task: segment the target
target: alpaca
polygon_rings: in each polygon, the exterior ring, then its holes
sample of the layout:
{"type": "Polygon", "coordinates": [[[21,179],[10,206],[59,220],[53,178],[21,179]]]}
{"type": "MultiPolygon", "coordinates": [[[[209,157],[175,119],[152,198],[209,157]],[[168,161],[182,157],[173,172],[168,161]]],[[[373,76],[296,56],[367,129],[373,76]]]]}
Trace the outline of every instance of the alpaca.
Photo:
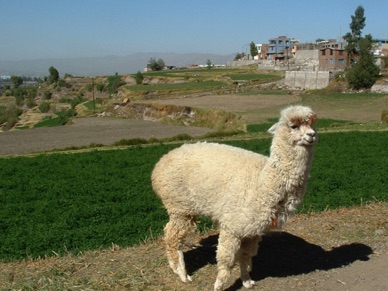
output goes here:
{"type": "Polygon", "coordinates": [[[213,143],[186,144],[171,151],[162,157],[153,170],[151,179],[154,192],[159,196],[169,215],[169,221],[164,229],[166,248],[169,265],[183,282],[191,281],[191,277],[187,274],[181,244],[186,234],[195,224],[195,217],[199,215],[207,216],[217,223],[220,229],[217,251],[217,275],[213,290],[223,290],[231,270],[235,263],[239,263],[241,280],[246,288],[254,288],[255,282],[249,276],[252,265],[252,257],[256,255],[261,236],[275,226],[279,227],[286,222],[288,215],[293,214],[303,199],[313,156],[313,146],[317,140],[317,134],[313,127],[317,115],[307,106],[291,106],[282,111],[279,121],[268,130],[273,136],[269,157],[231,146],[213,143]]]}

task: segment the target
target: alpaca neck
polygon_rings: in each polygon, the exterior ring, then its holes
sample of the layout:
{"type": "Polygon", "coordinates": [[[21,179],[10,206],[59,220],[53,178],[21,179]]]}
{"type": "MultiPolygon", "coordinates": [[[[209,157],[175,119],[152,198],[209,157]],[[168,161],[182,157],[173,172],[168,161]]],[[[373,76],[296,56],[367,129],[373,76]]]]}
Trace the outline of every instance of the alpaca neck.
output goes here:
{"type": "Polygon", "coordinates": [[[290,147],[286,142],[285,144],[278,143],[271,145],[271,153],[266,165],[261,173],[259,180],[268,191],[266,192],[273,196],[277,202],[291,197],[288,195],[295,196],[296,199],[302,200],[304,194],[311,165],[313,151],[313,147],[295,146],[290,147]]]}

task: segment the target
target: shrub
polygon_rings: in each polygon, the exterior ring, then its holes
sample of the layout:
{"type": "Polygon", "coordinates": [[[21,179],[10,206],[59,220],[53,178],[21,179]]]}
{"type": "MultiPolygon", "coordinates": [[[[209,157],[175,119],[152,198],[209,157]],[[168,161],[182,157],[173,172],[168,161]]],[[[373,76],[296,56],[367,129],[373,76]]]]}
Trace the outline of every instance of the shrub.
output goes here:
{"type": "Polygon", "coordinates": [[[115,146],[120,146],[133,145],[137,145],[146,144],[149,142],[145,139],[139,138],[134,138],[132,139],[122,139],[118,141],[113,143],[112,145],[115,146]]]}
{"type": "Polygon", "coordinates": [[[64,125],[68,123],[71,118],[71,117],[76,116],[76,110],[72,108],[73,109],[64,110],[57,112],[56,113],[59,119],[59,123],[60,125],[64,125]]]}
{"type": "Polygon", "coordinates": [[[103,91],[105,87],[103,83],[97,83],[96,82],[95,87],[99,92],[103,92],[103,91]]]}
{"type": "Polygon", "coordinates": [[[72,99],[67,97],[64,97],[60,98],[58,102],[61,103],[69,103],[70,104],[72,99]]]}
{"type": "Polygon", "coordinates": [[[52,98],[52,92],[48,91],[45,91],[43,94],[42,98],[45,100],[48,100],[52,98]]]}
{"type": "Polygon", "coordinates": [[[107,80],[108,82],[107,87],[107,91],[108,89],[109,94],[113,94],[118,92],[118,88],[126,83],[122,81],[120,76],[119,76],[117,72],[114,76],[109,76],[107,80]]]}
{"type": "Polygon", "coordinates": [[[42,102],[39,106],[39,108],[40,112],[45,113],[46,113],[50,110],[51,106],[49,102],[42,102]]]}
{"type": "Polygon", "coordinates": [[[352,69],[347,72],[347,79],[349,86],[353,89],[358,90],[363,89],[367,89],[371,88],[378,78],[379,71],[377,67],[373,64],[369,65],[365,65],[361,64],[362,59],[360,57],[360,63],[357,63],[352,69]]]}
{"type": "Polygon", "coordinates": [[[168,138],[165,140],[169,142],[176,141],[183,141],[192,140],[192,137],[188,134],[179,134],[177,135],[176,135],[170,138],[168,138]]]}
{"type": "Polygon", "coordinates": [[[144,77],[144,76],[139,70],[134,76],[136,83],[137,84],[139,85],[142,84],[144,77]]]}
{"type": "Polygon", "coordinates": [[[37,104],[34,99],[34,98],[29,97],[25,99],[25,104],[26,104],[28,108],[32,108],[36,106],[37,104]]]}
{"type": "Polygon", "coordinates": [[[3,127],[2,125],[3,130],[8,130],[10,129],[17,123],[19,115],[22,113],[22,110],[13,105],[14,106],[7,106],[9,107],[4,106],[0,106],[0,126],[2,123],[3,127]]]}
{"type": "Polygon", "coordinates": [[[74,98],[70,100],[70,104],[72,109],[73,109],[79,104],[85,101],[85,98],[83,97],[83,93],[81,93],[74,98]]]}

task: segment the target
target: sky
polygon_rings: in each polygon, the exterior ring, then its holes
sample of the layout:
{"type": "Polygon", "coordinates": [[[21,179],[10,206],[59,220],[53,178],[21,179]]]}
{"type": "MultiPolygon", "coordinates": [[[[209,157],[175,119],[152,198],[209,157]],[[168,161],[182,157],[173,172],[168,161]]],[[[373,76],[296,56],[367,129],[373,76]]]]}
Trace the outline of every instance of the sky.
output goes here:
{"type": "Polygon", "coordinates": [[[388,25],[387,20],[388,0],[327,0],[323,1],[307,0],[170,0],[0,0],[0,60],[16,60],[107,56],[111,55],[124,56],[140,52],[209,53],[226,55],[246,51],[249,42],[268,43],[268,39],[282,35],[298,39],[302,42],[314,42],[319,38],[327,39],[339,37],[350,31],[349,25],[356,9],[360,4],[365,8],[366,25],[363,30],[363,34],[371,34],[376,38],[388,38],[388,25]]]}

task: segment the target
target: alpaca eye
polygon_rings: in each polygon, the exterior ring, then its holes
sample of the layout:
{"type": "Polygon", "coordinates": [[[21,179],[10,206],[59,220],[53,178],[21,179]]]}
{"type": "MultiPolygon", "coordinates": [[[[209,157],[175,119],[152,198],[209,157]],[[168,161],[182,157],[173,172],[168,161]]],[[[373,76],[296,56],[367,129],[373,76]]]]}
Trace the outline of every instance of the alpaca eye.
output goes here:
{"type": "Polygon", "coordinates": [[[299,127],[299,125],[292,125],[291,128],[294,129],[298,129],[299,127]]]}

